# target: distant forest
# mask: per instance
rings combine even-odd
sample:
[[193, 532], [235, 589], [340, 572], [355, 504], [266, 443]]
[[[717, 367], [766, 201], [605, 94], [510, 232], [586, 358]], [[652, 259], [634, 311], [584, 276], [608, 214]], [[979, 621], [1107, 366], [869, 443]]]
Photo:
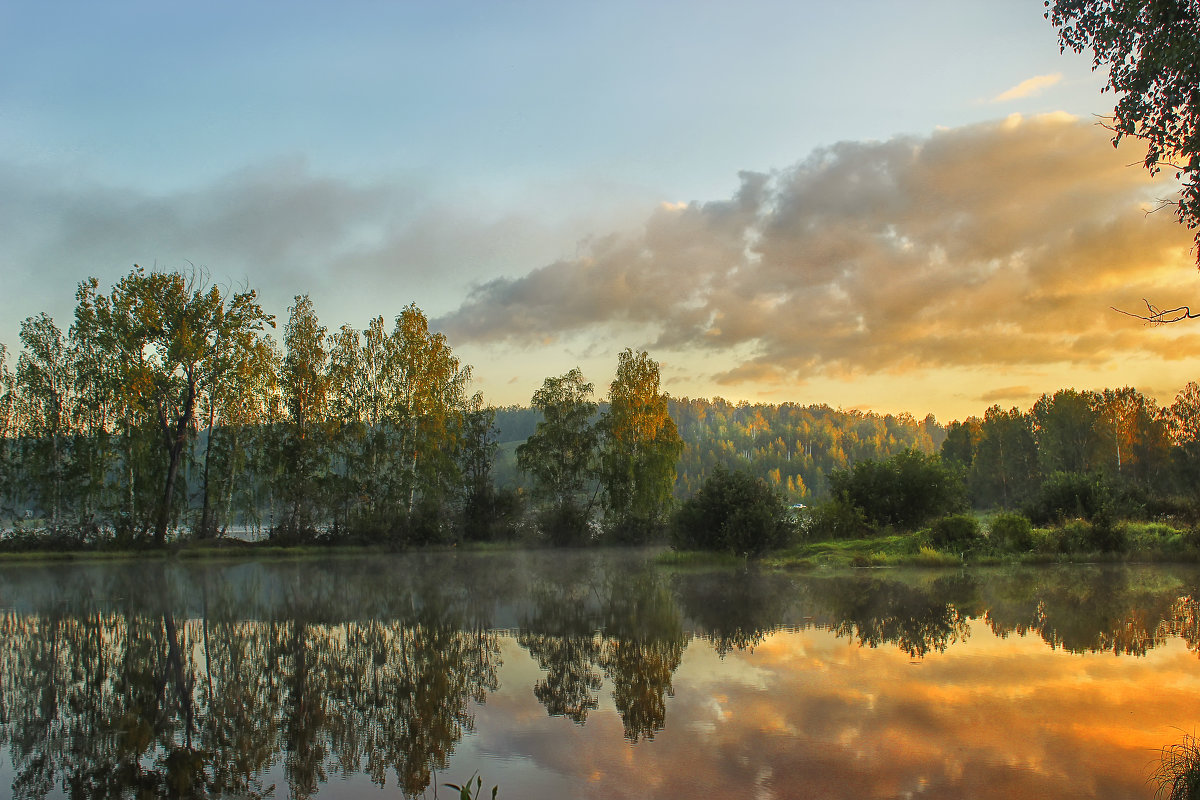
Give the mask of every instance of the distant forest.
[[[906, 414], [896, 416], [836, 409], [823, 405], [732, 403], [719, 397], [711, 399], [668, 398], [668, 409], [685, 445], [677, 467], [674, 495], [677, 499], [690, 498], [717, 467], [748, 471], [780, 491], [793, 503], [808, 502], [828, 496], [830, 473], [865, 459], [882, 459], [912, 448], [929, 454], [940, 450], [947, 430], [930, 415], [919, 421]], [[533, 433], [541, 416], [535, 409], [518, 406], [496, 408], [497, 439], [500, 444], [494, 475], [498, 486], [517, 487], [524, 484], [512, 454], [516, 447]]]

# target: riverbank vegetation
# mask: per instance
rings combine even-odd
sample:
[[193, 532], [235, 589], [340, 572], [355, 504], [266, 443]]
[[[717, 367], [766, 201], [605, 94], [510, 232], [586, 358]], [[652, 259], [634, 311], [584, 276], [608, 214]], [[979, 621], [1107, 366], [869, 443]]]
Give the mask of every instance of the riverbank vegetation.
[[545, 379], [527, 407], [492, 408], [471, 385], [471, 373], [414, 303], [389, 322], [379, 315], [362, 331], [346, 325], [331, 333], [308, 296], [296, 296], [278, 340], [253, 290], [235, 292], [206, 284], [203, 274], [135, 270], [105, 293], [94, 278], [79, 285], [73, 323], [65, 333], [44, 313], [23, 321], [14, 371], [0, 345], [0, 550], [131, 550], [213, 542], [229, 548], [366, 545], [388, 548], [499, 542], [533, 545], [637, 544], [669, 541], [681, 549], [715, 549], [739, 557], [766, 554], [800, 563], [1087, 558], [1196, 559], [1200, 501], [1200, 387], [1191, 382], [1165, 409], [1132, 388], [1093, 392], [1065, 389], [1043, 396], [1029, 410], [990, 408], [981, 417], [950, 423], [794, 404], [768, 405], [669, 397], [660, 389], [659, 364], [644, 352], [625, 349], [603, 397], [578, 369]]

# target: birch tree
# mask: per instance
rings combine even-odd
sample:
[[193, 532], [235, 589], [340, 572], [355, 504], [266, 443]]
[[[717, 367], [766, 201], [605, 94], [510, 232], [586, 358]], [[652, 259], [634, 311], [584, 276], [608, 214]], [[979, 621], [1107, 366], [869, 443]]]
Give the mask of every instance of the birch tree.
[[609, 535], [618, 541], [632, 543], [645, 542], [665, 524], [676, 476], [676, 466], [683, 449], [682, 440], [668, 412], [668, 397], [660, 391], [659, 365], [644, 351], [636, 352], [628, 348], [619, 354], [616, 378], [610, 385], [609, 408], [600, 423], [600, 478], [603, 488], [605, 522]]

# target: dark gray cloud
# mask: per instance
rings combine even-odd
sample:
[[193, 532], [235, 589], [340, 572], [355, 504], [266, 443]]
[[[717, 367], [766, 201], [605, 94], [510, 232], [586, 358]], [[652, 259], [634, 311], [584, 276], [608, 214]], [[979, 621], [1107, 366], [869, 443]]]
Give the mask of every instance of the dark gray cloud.
[[460, 308], [435, 322], [455, 341], [503, 341], [534, 344], [577, 334], [607, 332], [627, 326], [652, 326], [658, 349], [718, 354], [749, 347], [754, 355], [721, 375], [728, 382], [914, 368], [1104, 362], [1118, 353], [1163, 347], [1108, 311], [1108, 306], [1137, 307], [1143, 295], [1169, 299], [1189, 290], [1188, 236], [1167, 213], [1145, 214], [1157, 195], [1173, 190], [1165, 181], [1152, 186], [1128, 148], [1115, 153], [1102, 128], [1061, 115], [1002, 121], [879, 142], [843, 142], [818, 151], [793, 167], [769, 174], [743, 173], [739, 191], [728, 201], [660, 207], [636, 231], [594, 240], [579, 257], [555, 261], [516, 278], [498, 278], [476, 285]]

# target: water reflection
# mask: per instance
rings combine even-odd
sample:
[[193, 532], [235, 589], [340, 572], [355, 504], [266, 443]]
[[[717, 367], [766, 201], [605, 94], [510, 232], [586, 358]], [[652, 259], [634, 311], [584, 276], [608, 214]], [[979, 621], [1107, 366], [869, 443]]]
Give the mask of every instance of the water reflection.
[[[538, 668], [524, 689], [544, 714], [596, 733], [589, 721], [611, 703], [626, 747], [647, 747], [667, 729], [677, 675], [692, 640], [704, 641], [721, 665], [734, 656], [770, 665], [783, 631], [818, 631], [864, 650], [889, 649], [910, 659], [935, 659], [968, 643], [976, 625], [992, 640], [1041, 639], [1045, 652], [1110, 653], [1141, 658], [1175, 640], [1200, 653], [1200, 587], [1193, 572], [1162, 569], [1084, 568], [917, 574], [798, 575], [742, 570], [665, 572], [648, 565], [641, 554], [549, 553], [408, 557], [215, 565], [153, 564], [3, 569], [0, 578], [0, 746], [11, 758], [14, 797], [41, 798], [60, 790], [70, 797], [313, 796], [344, 776], [363, 776], [378, 786], [410, 796], [423, 794], [475, 726], [480, 709], [501, 687], [503, 642], [512, 641]], [[737, 694], [760, 722], [789, 712], [762, 707], [763, 695], [725, 688], [705, 702]], [[806, 712], [807, 726], [838, 718], [829, 703]], [[908, 710], [917, 725], [930, 725], [927, 703]], [[787, 696], [796, 709], [817, 701], [792, 689]], [[711, 729], [690, 710], [682, 713], [693, 730]], [[844, 682], [875, 685], [847, 673]]]
[[518, 641], [547, 673], [534, 687], [534, 694], [551, 715], [563, 715], [581, 724], [598, 704], [598, 692], [606, 676], [611, 681], [614, 701], [623, 722], [625, 738], [632, 742], [651, 738], [665, 725], [666, 699], [672, 692], [672, 675], [680, 663], [686, 642], [678, 609], [664, 576], [645, 565], [631, 571], [628, 566], [585, 561], [536, 583], [531, 592], [531, 611], [523, 620]]

